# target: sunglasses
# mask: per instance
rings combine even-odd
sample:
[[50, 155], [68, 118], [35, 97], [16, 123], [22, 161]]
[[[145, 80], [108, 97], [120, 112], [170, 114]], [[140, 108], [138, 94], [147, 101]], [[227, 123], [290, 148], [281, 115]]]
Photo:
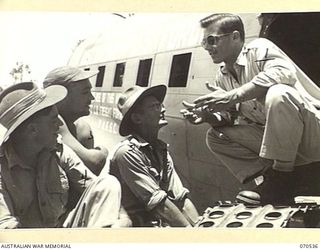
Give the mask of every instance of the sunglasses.
[[207, 43], [209, 45], [213, 46], [211, 45], [216, 45], [221, 37], [227, 36], [233, 34], [233, 32], [229, 33], [228, 33], [216, 35], [210, 35], [203, 39], [201, 46], [205, 47]]

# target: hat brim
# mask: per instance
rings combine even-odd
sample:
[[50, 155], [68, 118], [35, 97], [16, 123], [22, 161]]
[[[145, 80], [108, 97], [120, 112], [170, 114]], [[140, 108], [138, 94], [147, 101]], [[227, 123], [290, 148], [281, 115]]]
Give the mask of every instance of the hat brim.
[[37, 112], [42, 110], [55, 104], [59, 102], [65, 98], [67, 94], [67, 91], [65, 87], [57, 85], [53, 85], [43, 90], [47, 93], [46, 94], [45, 98], [37, 105], [27, 111], [16, 120], [12, 126], [8, 129], [4, 135], [0, 140], [0, 145], [7, 141], [8, 140], [11, 133], [20, 125], [26, 120], [30, 117]]
[[73, 77], [72, 82], [79, 81], [83, 80], [88, 79], [98, 74], [100, 72], [97, 70], [92, 70], [88, 71], [84, 71], [80, 73], [82, 74], [78, 74], [74, 79]]
[[122, 119], [119, 126], [119, 132], [121, 136], [126, 136], [130, 134], [132, 130], [130, 118], [132, 111], [138, 102], [147, 96], [152, 96], [156, 97], [159, 102], [162, 103], [165, 97], [167, 89], [165, 85], [158, 85], [146, 89], [142, 92], [129, 109], [125, 114]]

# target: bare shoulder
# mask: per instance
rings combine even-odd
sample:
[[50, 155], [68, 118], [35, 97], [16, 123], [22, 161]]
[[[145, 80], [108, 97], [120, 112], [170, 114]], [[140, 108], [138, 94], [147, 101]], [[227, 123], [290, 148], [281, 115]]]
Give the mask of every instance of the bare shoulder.
[[91, 127], [89, 123], [85, 120], [83, 119], [79, 119], [74, 123], [77, 129], [77, 131], [84, 132], [84, 133], [90, 131], [91, 131]]
[[94, 140], [92, 131], [91, 127], [89, 123], [83, 119], [79, 119], [73, 124], [75, 124], [76, 130], [77, 140], [86, 147], [89, 148], [93, 148], [94, 146]]

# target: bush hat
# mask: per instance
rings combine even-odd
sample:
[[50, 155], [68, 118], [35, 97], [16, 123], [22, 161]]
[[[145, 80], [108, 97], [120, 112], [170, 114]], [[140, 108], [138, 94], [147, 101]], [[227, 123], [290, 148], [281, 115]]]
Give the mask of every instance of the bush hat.
[[88, 79], [98, 74], [100, 72], [97, 70], [89, 70], [87, 71], [76, 67], [70, 66], [63, 66], [54, 69], [48, 73], [44, 80], [43, 84], [44, 88], [45, 88], [52, 85], [62, 85], [66, 86], [69, 83], [78, 81]]
[[0, 145], [7, 140], [12, 132], [27, 119], [37, 112], [41, 110], [51, 106], [59, 102], [64, 99], [67, 94], [67, 89], [62, 86], [50, 86], [44, 90], [40, 88], [32, 82], [23, 82], [11, 86], [1, 92], [0, 97], [0, 123], [2, 126], [0, 136]]
[[119, 128], [119, 132], [121, 136], [126, 136], [130, 134], [131, 132], [131, 123], [130, 116], [132, 111], [138, 102], [142, 100], [145, 97], [150, 95], [155, 97], [158, 101], [162, 103], [164, 99], [166, 92], [167, 89], [165, 85], [159, 85], [148, 88], [147, 89], [139, 86], [135, 86], [128, 89], [119, 97], [118, 101], [117, 106], [123, 117], [120, 123]]

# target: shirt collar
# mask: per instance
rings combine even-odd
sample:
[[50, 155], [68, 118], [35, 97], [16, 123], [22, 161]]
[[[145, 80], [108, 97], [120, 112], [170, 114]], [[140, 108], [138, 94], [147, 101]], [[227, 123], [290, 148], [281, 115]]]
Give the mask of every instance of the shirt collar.
[[[243, 67], [247, 64], [247, 59], [246, 55], [249, 49], [248, 48], [244, 46], [238, 56], [235, 63], [236, 64]], [[220, 67], [220, 70], [222, 74], [227, 74], [228, 72], [227, 67], [226, 69], [225, 63], [222, 63]]]
[[149, 143], [143, 139], [143, 138], [136, 134], [135, 135], [131, 135], [129, 138], [130, 142], [134, 144], [135, 146], [139, 148], [141, 147], [145, 147], [149, 145]]
[[244, 46], [241, 51], [237, 58], [236, 63], [237, 64], [241, 66], [245, 66], [247, 62], [247, 59], [246, 54], [247, 54], [249, 49], [248, 48]]
[[[129, 138], [130, 142], [136, 146], [136, 147], [141, 148], [139, 147], [144, 147], [151, 146], [150, 143], [145, 140], [140, 136], [136, 134], [129, 136]], [[158, 139], [157, 142], [160, 148], [165, 149], [169, 146], [169, 145], [162, 141], [163, 140]]]
[[3, 153], [3, 155], [7, 160], [9, 169], [11, 169], [16, 166], [27, 169], [30, 169], [31, 167], [25, 164], [16, 152], [13, 147], [9, 139], [9, 141], [2, 146], [1, 153]]

